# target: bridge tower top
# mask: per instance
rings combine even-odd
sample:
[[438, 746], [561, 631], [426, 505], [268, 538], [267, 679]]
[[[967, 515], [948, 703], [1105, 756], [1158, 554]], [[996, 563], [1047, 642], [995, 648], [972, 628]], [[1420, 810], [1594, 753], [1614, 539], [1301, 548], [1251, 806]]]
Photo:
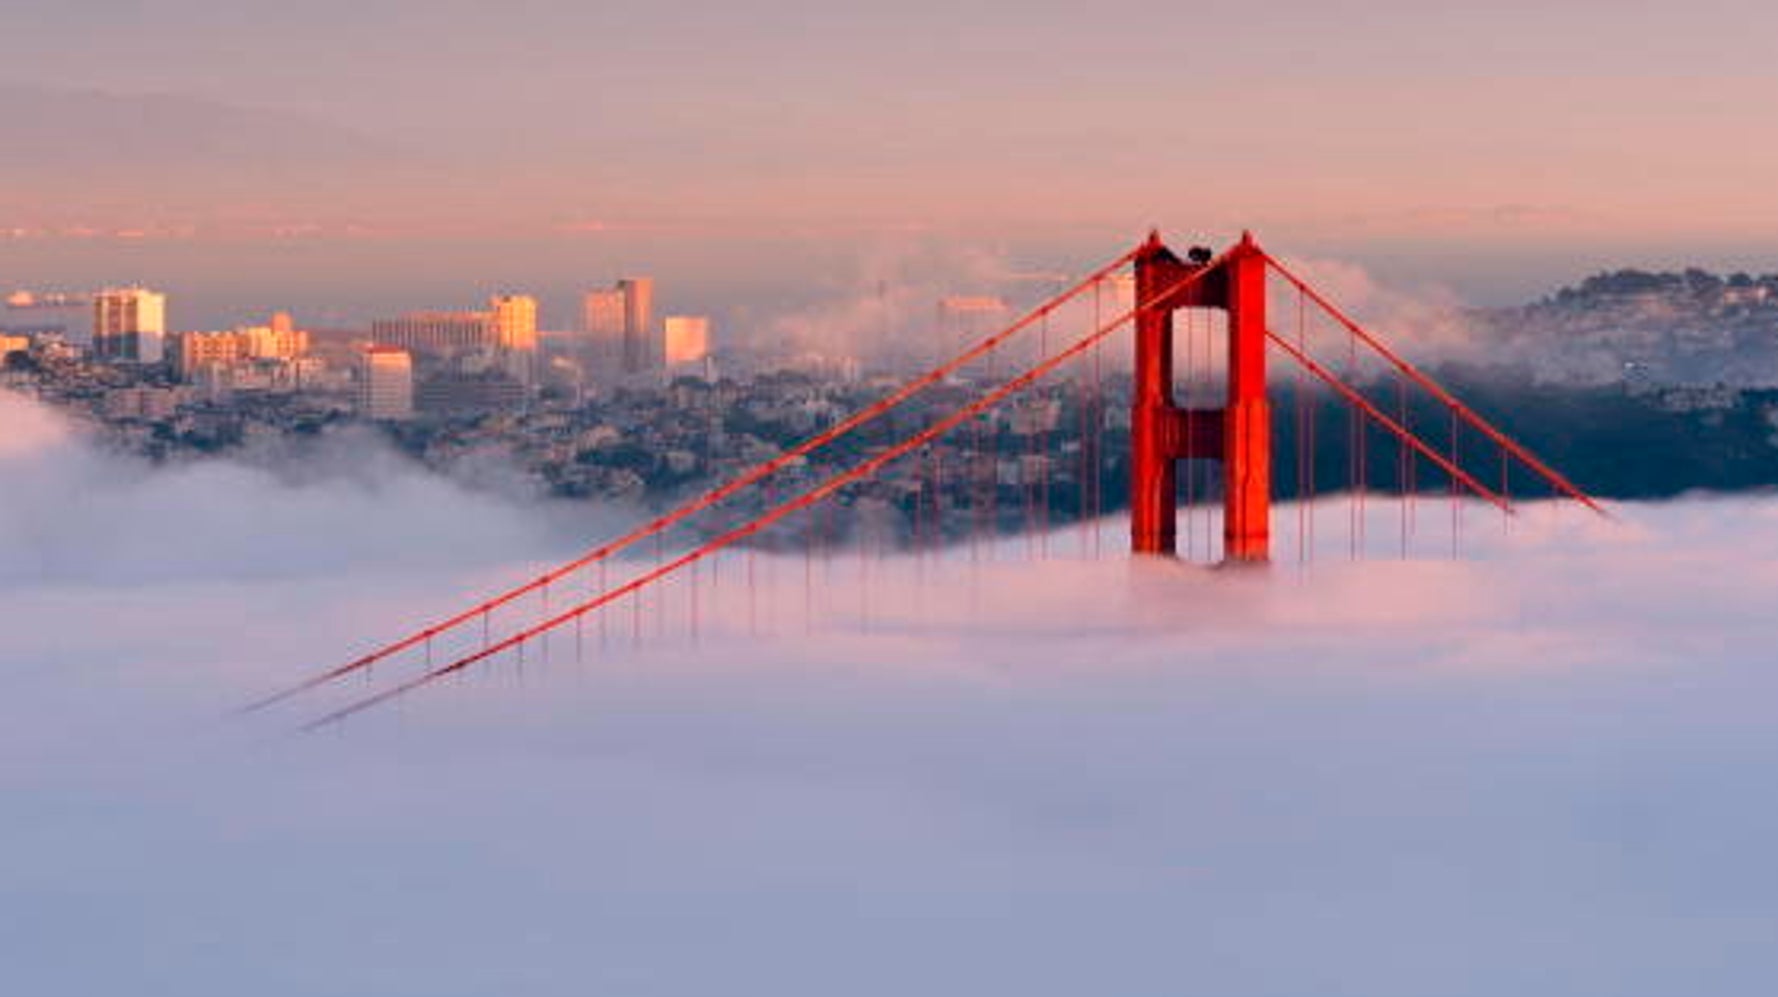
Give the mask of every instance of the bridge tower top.
[[[1240, 242], [1217, 258], [1195, 251], [1182, 260], [1153, 231], [1135, 260], [1138, 307], [1136, 321], [1131, 476], [1132, 550], [1137, 553], [1171, 555], [1177, 551], [1177, 461], [1184, 459], [1217, 460], [1224, 464], [1224, 556], [1228, 561], [1263, 562], [1269, 558], [1271, 430], [1266, 390], [1265, 258], [1251, 232], [1244, 232]], [[1182, 308], [1218, 309], [1227, 312], [1227, 393], [1222, 408], [1182, 409], [1174, 397], [1173, 312]]]

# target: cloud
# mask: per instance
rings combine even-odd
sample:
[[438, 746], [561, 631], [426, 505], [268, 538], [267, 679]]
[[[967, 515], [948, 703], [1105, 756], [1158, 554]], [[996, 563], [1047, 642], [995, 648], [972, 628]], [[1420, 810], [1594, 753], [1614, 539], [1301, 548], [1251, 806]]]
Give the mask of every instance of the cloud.
[[[1497, 362], [1502, 359], [1485, 326], [1477, 322], [1454, 291], [1434, 285], [1416, 284], [1412, 291], [1378, 279], [1369, 269], [1349, 261], [1330, 258], [1284, 259], [1284, 263], [1293, 272], [1391, 348], [1416, 365], [1424, 367], [1452, 361]], [[1312, 303], [1306, 306], [1307, 330], [1311, 348], [1318, 357], [1338, 361], [1348, 350], [1344, 328], [1322, 315]], [[1295, 336], [1297, 307], [1294, 291], [1285, 287], [1274, 294], [1272, 325], [1281, 334]]]
[[[20, 432], [22, 408], [7, 403], [0, 606], [0, 961], [17, 988], [41, 997], [108, 992], [299, 995], [988, 993], [1492, 995], [1557, 989], [1565, 995], [1765, 994], [1778, 977], [1770, 942], [1778, 880], [1768, 856], [1778, 812], [1763, 790], [1778, 754], [1768, 594], [1778, 559], [1778, 504], [1762, 497], [1624, 508], [1624, 526], [1542, 506], [1515, 523], [1465, 510], [1469, 557], [1444, 559], [1443, 504], [1425, 508], [1418, 557], [1351, 563], [1332, 540], [1307, 572], [1290, 557], [1295, 510], [1279, 513], [1281, 557], [1272, 571], [1241, 573], [1126, 561], [1107, 522], [1101, 559], [1080, 558], [1082, 532], [1056, 535], [1045, 560], [1022, 540], [922, 559], [741, 555], [699, 575], [696, 636], [688, 584], [644, 603], [639, 647], [629, 609], [585, 631], [578, 664], [572, 637], [410, 698], [323, 737], [284, 737], [304, 708], [239, 720], [220, 716], [246, 698], [383, 638], [587, 540], [533, 530], [538, 508], [369, 471], [370, 484], [325, 473], [293, 484], [253, 467], [150, 470], [115, 462], [56, 430]], [[63, 551], [108, 520], [126, 523], [39, 576], [12, 560], [22, 538], [48, 527]], [[165, 552], [119, 554], [153, 531], [206, 549], [149, 574]], [[308, 559], [303, 571], [241, 571], [238, 565], [273, 554]], [[1348, 511], [1333, 501], [1316, 512], [1328, 537]], [[96, 482], [116, 493], [89, 509]], [[56, 528], [49, 507], [82, 524]]]
[[331, 434], [312, 444], [269, 448], [247, 461], [199, 461], [162, 467], [102, 451], [49, 410], [18, 395], [0, 392], [0, 550], [0, 592], [57, 584], [153, 586], [177, 580], [324, 577], [351, 572], [456, 567], [512, 551], [544, 553], [557, 532], [601, 521], [604, 511], [578, 512], [548, 504], [523, 509], [492, 497], [494, 479], [474, 491], [413, 465], [368, 433]]
[[[880, 239], [863, 247], [849, 272], [816, 302], [769, 317], [758, 339], [770, 352], [849, 356], [876, 363], [930, 367], [955, 356], [967, 346], [1014, 323], [1035, 307], [1087, 275], [1035, 270], [1002, 248], [917, 233], [905, 237]], [[1087, 334], [1095, 327], [1089, 292], [1055, 313], [1050, 322], [1052, 348]], [[1035, 325], [998, 353], [998, 373], [1005, 375], [1009, 362], [1034, 363], [1041, 330]], [[1005, 309], [944, 314], [940, 304], [951, 296], [1001, 300]], [[1103, 287], [1101, 320], [1112, 320], [1122, 308], [1112, 283]], [[1114, 351], [1114, 362], [1127, 367], [1123, 351]]]
[[10, 393], [0, 392], [0, 460], [21, 461], [46, 456], [64, 447], [68, 442], [70, 434], [68, 426], [49, 409]]

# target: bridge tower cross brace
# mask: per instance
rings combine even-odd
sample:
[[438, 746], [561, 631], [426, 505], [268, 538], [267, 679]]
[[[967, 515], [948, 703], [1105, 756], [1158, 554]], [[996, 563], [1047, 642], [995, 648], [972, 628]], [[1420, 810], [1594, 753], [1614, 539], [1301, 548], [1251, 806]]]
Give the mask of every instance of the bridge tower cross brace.
[[[1177, 549], [1177, 460], [1186, 459], [1220, 460], [1224, 468], [1224, 560], [1260, 564], [1269, 559], [1271, 423], [1266, 391], [1266, 257], [1249, 233], [1226, 254], [1211, 262], [1181, 261], [1153, 232], [1134, 263], [1137, 301], [1131, 467], [1132, 552], [1173, 556]], [[1176, 405], [1173, 387], [1173, 311], [1187, 307], [1223, 309], [1228, 313], [1226, 401], [1223, 408], [1186, 410]]]

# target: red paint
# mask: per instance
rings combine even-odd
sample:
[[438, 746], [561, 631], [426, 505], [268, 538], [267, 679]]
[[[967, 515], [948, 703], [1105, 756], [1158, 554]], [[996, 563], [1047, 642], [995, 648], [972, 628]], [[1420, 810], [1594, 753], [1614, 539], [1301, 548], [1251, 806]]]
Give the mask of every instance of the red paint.
[[[1181, 260], [1165, 247], [1156, 233], [1144, 244], [1135, 261], [1137, 303], [1131, 473], [1132, 551], [1141, 554], [1175, 555], [1177, 548], [1177, 460], [1186, 459], [1222, 460], [1224, 466], [1224, 557], [1233, 562], [1263, 562], [1269, 559], [1271, 428], [1266, 389], [1266, 257], [1249, 235], [1223, 256], [1203, 266]], [[1228, 313], [1227, 396], [1224, 408], [1186, 412], [1173, 397], [1173, 311], [1186, 307], [1223, 309]]]
[[[1165, 248], [1157, 234], [1010, 326], [853, 416], [728, 483], [544, 575], [253, 705], [265, 707], [422, 644], [427, 650], [426, 671], [384, 691], [336, 710], [309, 727], [325, 726], [441, 679], [572, 623], [578, 628], [583, 617], [643, 590], [672, 574], [760, 532], [942, 437], [1093, 349], [1125, 322], [1136, 321], [1136, 390], [1133, 404], [1132, 545], [1136, 553], [1176, 553], [1176, 462], [1182, 458], [1220, 460], [1225, 468], [1225, 560], [1261, 564], [1269, 555], [1271, 429], [1266, 391], [1267, 339], [1364, 415], [1450, 475], [1453, 482], [1510, 512], [1504, 489], [1508, 453], [1567, 496], [1603, 512], [1595, 502], [1515, 442], [1493, 428], [1265, 254], [1249, 235], [1219, 258], [1202, 264], [1181, 260]], [[834, 441], [981, 357], [991, 361], [999, 345], [1098, 283], [1127, 262], [1135, 262], [1137, 307], [1105, 323], [1096, 312], [1094, 331], [982, 395], [916, 433], [789, 499], [781, 500], [767, 488], [767, 510], [668, 561], [659, 547], [663, 530], [748, 487], [762, 484], [790, 460]], [[1393, 419], [1305, 352], [1300, 337], [1296, 345], [1266, 329], [1266, 281], [1272, 268], [1367, 345], [1450, 408], [1453, 428], [1462, 420], [1474, 426], [1503, 450], [1503, 493], [1495, 493], [1408, 430]], [[1222, 309], [1228, 313], [1227, 394], [1223, 408], [1186, 410], [1173, 397], [1173, 311], [1186, 307]], [[605, 586], [606, 557], [649, 536], [657, 540], [657, 564], [614, 589]], [[544, 593], [544, 620], [494, 641], [488, 615], [533, 590]], [[594, 565], [599, 573], [598, 594], [553, 615], [547, 601], [550, 583]], [[431, 664], [432, 639], [481, 619], [482, 648], [438, 668]]]

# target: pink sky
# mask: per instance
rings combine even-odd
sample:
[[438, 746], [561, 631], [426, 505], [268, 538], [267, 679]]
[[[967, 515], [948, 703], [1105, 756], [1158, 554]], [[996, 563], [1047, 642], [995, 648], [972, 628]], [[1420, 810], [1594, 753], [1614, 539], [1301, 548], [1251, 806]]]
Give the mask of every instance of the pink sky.
[[[87, 227], [105, 236], [366, 237], [537, 239], [563, 230], [596, 240], [841, 242], [919, 232], [1104, 256], [1151, 224], [1220, 238], [1253, 226], [1283, 249], [1448, 260], [1448, 277], [1527, 253], [1644, 260], [1652, 247], [1705, 262], [1730, 256], [1748, 266], [1778, 226], [1778, 141], [1769, 128], [1778, 94], [1770, 53], [1778, 12], [1743, 2], [1632, 9], [1613, 3], [1371, 3], [1356, 11], [1309, 3], [1084, 5], [910, 2], [866, 8], [808, 3], [404, 3], [381, 0], [214, 4], [169, 0], [125, 12], [97, 0], [75, 0], [11, 15], [0, 45], [0, 84], [112, 94], [128, 109], [145, 94], [191, 99], [160, 110], [172, 139], [152, 156], [119, 157], [145, 141], [104, 127], [74, 128], [73, 158], [30, 171], [32, 151], [0, 178], [0, 224], [41, 236]], [[12, 125], [40, 135], [53, 113], [13, 104]], [[0, 245], [0, 265], [30, 266]]]

